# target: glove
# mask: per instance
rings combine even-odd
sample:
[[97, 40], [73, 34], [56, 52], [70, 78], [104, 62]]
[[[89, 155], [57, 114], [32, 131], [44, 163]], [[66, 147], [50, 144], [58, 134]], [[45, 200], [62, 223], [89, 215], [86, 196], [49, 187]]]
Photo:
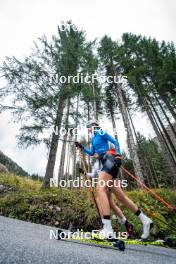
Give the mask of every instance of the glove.
[[78, 142], [75, 142], [75, 145], [76, 147], [81, 149], [82, 151], [84, 147], [83, 146], [83, 145]]
[[116, 163], [119, 168], [120, 168], [120, 167], [122, 164], [122, 158], [121, 154], [117, 154], [115, 157]]
[[79, 168], [79, 173], [85, 174], [83, 173], [85, 173], [83, 169], [81, 168]]
[[116, 154], [115, 158], [119, 160], [122, 160], [122, 155], [120, 154]]

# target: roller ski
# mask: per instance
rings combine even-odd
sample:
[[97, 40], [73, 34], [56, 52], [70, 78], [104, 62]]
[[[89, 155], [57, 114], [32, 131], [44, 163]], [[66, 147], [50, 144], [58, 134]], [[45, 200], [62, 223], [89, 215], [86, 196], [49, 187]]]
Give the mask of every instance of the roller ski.
[[119, 250], [120, 251], [125, 251], [125, 243], [123, 240], [114, 238], [115, 237], [109, 236], [109, 238], [102, 238], [101, 240], [99, 236], [98, 236], [89, 237], [89, 239], [85, 237], [85, 233], [82, 232], [80, 236], [70, 235], [65, 233], [63, 230], [59, 229], [58, 232], [57, 239], [61, 241], [61, 240], [63, 241], [70, 242], [83, 245], [99, 247], [103, 248]]

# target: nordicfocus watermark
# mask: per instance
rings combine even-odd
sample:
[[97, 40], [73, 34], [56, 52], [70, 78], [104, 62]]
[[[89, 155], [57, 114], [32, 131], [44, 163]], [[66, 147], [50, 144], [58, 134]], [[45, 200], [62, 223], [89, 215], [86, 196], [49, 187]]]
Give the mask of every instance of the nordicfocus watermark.
[[71, 188], [85, 188], [96, 187], [98, 182], [100, 187], [104, 187], [107, 186], [108, 188], [119, 187], [123, 188], [127, 188], [128, 184], [127, 180], [110, 180], [106, 181], [102, 180], [98, 180], [98, 178], [97, 177], [85, 180], [82, 176], [80, 177], [75, 178], [77, 179], [63, 180], [59, 180], [52, 178], [50, 178], [50, 187]]
[[[100, 134], [101, 135], [105, 135], [103, 134], [108, 133], [108, 129], [102, 129], [102, 128], [97, 130], [95, 129], [100, 127], [96, 126], [92, 126], [92, 132], [90, 132], [88, 128], [80, 127], [75, 128], [71, 127], [66, 128], [64, 127], [63, 127], [59, 130], [58, 126], [57, 126], [53, 129], [53, 133], [57, 135], [63, 136], [67, 135], [68, 136], [79, 136], [83, 134], [83, 132], [85, 136], [87, 136], [91, 134], [94, 134], [95, 132]], [[118, 133], [116, 129], [113, 129], [113, 134], [115, 135], [119, 134]]]
[[123, 78], [122, 77], [116, 76], [107, 76], [103, 75], [101, 76], [97, 74], [87, 75], [82, 74], [84, 73], [77, 73], [77, 75], [73, 76], [66, 76], [62, 75], [60, 76], [57, 74], [50, 74], [49, 79], [51, 85], [54, 81], [55, 84], [93, 84], [97, 82], [98, 82], [101, 84], [106, 83], [110, 84], [117, 83], [115, 84], [119, 83], [119, 78]]
[[[81, 230], [77, 229], [77, 231], [73, 232], [70, 231], [66, 232], [62, 231], [61, 233], [59, 230], [50, 230], [50, 239], [54, 239], [58, 240], [63, 239], [75, 239], [82, 240], [80, 239], [90, 240], [96, 236], [96, 238], [101, 239], [105, 239], [105, 236], [103, 232], [99, 232], [99, 230], [93, 230], [90, 232], [83, 232], [82, 228]], [[113, 239], [127, 239], [128, 237], [128, 233], [126, 232], [112, 232], [114, 233], [109, 233], [109, 237], [112, 237], [113, 234], [113, 236]], [[108, 235], [107, 233], [106, 236]]]
[[[66, 232], [65, 232], [61, 230], [50, 230], [49, 236], [50, 238], [50, 240], [64, 240], [68, 239], [73, 240], [78, 240], [84, 242], [91, 240], [98, 239], [99, 239], [99, 241], [103, 240], [107, 238], [108, 235], [109, 239], [113, 238], [113, 242], [115, 238], [115, 240], [124, 240], [128, 239], [128, 233], [126, 232], [119, 232], [107, 233], [106, 236], [106, 238], [102, 231], [97, 230], [93, 230], [90, 232], [85, 232], [81, 229], [82, 230], [77, 229], [77, 231], [73, 232], [70, 231]], [[130, 244], [139, 245], [159, 245], [163, 246], [163, 242], [162, 240], [152, 241], [132, 240], [134, 241], [130, 241]]]

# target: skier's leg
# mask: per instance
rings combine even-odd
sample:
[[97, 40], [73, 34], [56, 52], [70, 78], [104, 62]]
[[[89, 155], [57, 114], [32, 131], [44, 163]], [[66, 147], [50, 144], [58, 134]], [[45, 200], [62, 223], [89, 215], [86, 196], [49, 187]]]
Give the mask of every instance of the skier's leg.
[[114, 184], [112, 190], [118, 200], [124, 205], [132, 212], [135, 213], [138, 209], [138, 208], [129, 197], [125, 194], [121, 188], [119, 182], [121, 181], [117, 179], [114, 179]]
[[110, 218], [110, 206], [107, 191], [107, 183], [111, 181], [112, 181], [112, 177], [107, 173], [103, 171], [99, 174], [97, 186], [96, 191], [97, 189], [97, 198], [99, 205], [100, 210], [102, 215], [102, 219], [103, 227], [102, 233], [105, 238], [112, 237], [113, 235], [113, 231]]
[[108, 192], [108, 196], [110, 207], [116, 215], [117, 216], [119, 217], [117, 218], [124, 219], [125, 217], [123, 213], [119, 207], [117, 206], [113, 200], [112, 195], [110, 189]]
[[153, 223], [153, 221], [142, 212], [138, 208], [134, 203], [123, 191], [118, 183], [119, 180], [117, 179], [114, 180], [113, 192], [119, 201], [123, 204], [132, 212], [137, 216], [138, 216], [141, 221], [143, 225], [143, 233], [141, 237], [142, 239], [146, 239], [149, 235], [150, 229]]
[[128, 235], [128, 238], [133, 236], [134, 232], [134, 230], [133, 226], [126, 218], [121, 209], [117, 206], [113, 200], [112, 193], [110, 189], [108, 195], [110, 206], [111, 210], [112, 209], [116, 216], [118, 220], [118, 221], [121, 225], [125, 225]]
[[110, 206], [107, 193], [107, 182], [112, 181], [112, 177], [107, 173], [103, 171], [99, 174], [98, 181], [96, 190], [97, 192], [97, 196], [101, 204], [102, 212], [103, 215], [110, 215]]

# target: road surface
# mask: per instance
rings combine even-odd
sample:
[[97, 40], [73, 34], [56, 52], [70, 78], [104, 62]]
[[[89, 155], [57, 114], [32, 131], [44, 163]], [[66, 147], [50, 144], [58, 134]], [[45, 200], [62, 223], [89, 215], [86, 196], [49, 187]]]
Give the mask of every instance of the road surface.
[[36, 264], [72, 264], [70, 263], [77, 264], [122, 264], [126, 263], [131, 264], [176, 264], [176, 250], [168, 248], [165, 248], [148, 245], [149, 246], [137, 245], [127, 245], [126, 252], [121, 252], [116, 250], [100, 248], [92, 246], [83, 245], [62, 241], [58, 241], [54, 239], [50, 239], [50, 230], [57, 230], [51, 227], [17, 220], [0, 216], [0, 264], [29, 264], [27, 263]]

